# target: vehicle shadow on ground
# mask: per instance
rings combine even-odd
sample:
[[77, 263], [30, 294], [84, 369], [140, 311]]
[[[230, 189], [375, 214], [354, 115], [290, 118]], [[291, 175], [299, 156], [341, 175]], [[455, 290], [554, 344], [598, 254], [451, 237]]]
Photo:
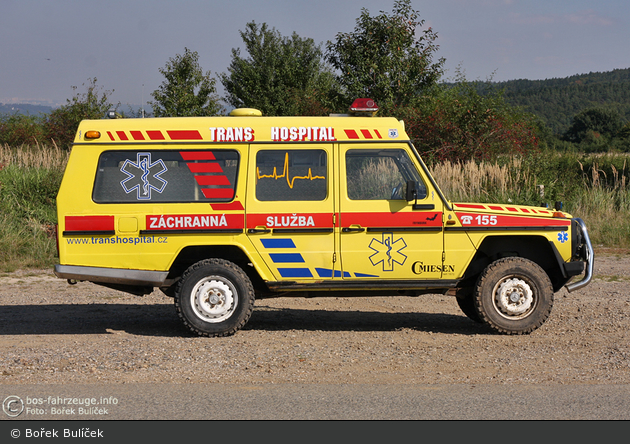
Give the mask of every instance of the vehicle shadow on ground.
[[471, 335], [488, 333], [491, 331], [480, 324], [472, 321], [463, 315], [442, 314], [438, 313], [406, 312], [389, 313], [369, 311], [336, 311], [313, 309], [273, 308], [256, 309], [244, 330], [286, 331], [290, 330], [325, 331], [393, 331], [405, 329], [437, 333], [454, 334], [467, 334]]
[[[194, 336], [184, 326], [178, 317], [172, 304], [75, 304], [69, 305], [57, 304], [30, 306], [0, 306], [0, 336], [11, 335], [109, 334], [122, 331], [132, 335], [171, 337], [187, 337]], [[490, 331], [462, 315], [407, 312], [391, 313], [368, 311], [334, 311], [314, 309], [275, 308], [257, 307], [244, 330], [281, 331], [295, 330], [316, 331], [394, 331], [403, 329], [450, 334], [484, 334]]]

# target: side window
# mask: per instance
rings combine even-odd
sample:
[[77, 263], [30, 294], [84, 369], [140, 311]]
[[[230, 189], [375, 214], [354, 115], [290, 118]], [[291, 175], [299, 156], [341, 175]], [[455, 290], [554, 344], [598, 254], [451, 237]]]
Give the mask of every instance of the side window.
[[234, 196], [239, 162], [238, 152], [233, 150], [151, 150], [134, 151], [107, 151], [100, 155], [93, 192], [93, 200], [97, 203], [116, 203], [195, 202], [199, 201], [214, 202], [223, 202], [232, 200]]
[[352, 200], [382, 200], [403, 199], [404, 187], [408, 180], [416, 181], [418, 193], [418, 199], [424, 199], [426, 195], [426, 187], [415, 167], [404, 150], [396, 149], [385, 149], [373, 150], [353, 149], [346, 152], [346, 165], [348, 198]]
[[261, 201], [324, 201], [327, 196], [327, 153], [323, 150], [313, 149], [309, 150], [262, 150], [257, 153], [256, 160], [256, 198]]

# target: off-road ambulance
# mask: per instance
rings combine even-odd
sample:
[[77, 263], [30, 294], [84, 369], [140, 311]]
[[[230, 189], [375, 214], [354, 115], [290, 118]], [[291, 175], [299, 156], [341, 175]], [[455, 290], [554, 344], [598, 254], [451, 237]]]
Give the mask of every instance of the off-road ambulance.
[[586, 286], [592, 277], [593, 251], [584, 222], [557, 209], [506, 204], [452, 203], [443, 195], [398, 119], [372, 116], [377, 108], [372, 100], [356, 100], [348, 116], [310, 117], [264, 117], [255, 109], [238, 109], [222, 117], [85, 120], [80, 124], [57, 198], [59, 263], [54, 274], [71, 282], [87, 281], [139, 295], [148, 294], [157, 287], [174, 299], [176, 310], [187, 327], [198, 335], [219, 336], [232, 334], [245, 325], [252, 313], [255, 298], [286, 296], [414, 296], [436, 293], [455, 296], [464, 314], [502, 334], [530, 333], [548, 319], [556, 292], [566, 285], [569, 292]]

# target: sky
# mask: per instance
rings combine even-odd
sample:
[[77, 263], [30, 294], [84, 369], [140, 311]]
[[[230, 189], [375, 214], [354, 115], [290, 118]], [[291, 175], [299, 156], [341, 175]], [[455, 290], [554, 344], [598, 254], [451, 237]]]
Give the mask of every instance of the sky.
[[[83, 93], [90, 79], [95, 78], [102, 91], [111, 91], [110, 101], [120, 103], [122, 112], [151, 100], [150, 94], [165, 80], [159, 70], [172, 58], [188, 49], [198, 52], [200, 67], [214, 75], [227, 72], [234, 48], [242, 48], [241, 56], [247, 55], [240, 34], [248, 22], [265, 23], [287, 37], [296, 32], [301, 38], [311, 38], [323, 47], [340, 32], [352, 32], [363, 7], [373, 16], [384, 10], [390, 14], [395, 0], [40, 0], [0, 0], [0, 103], [32, 103], [58, 106], [74, 95], [73, 86]], [[551, 79], [592, 72], [601, 72], [630, 67], [630, 0], [412, 0], [412, 6], [424, 21], [424, 27], [430, 27], [438, 34], [436, 58], [446, 58], [446, 79], [454, 78], [458, 69], [465, 73], [467, 80]], [[221, 83], [217, 80], [218, 94], [223, 95]]]

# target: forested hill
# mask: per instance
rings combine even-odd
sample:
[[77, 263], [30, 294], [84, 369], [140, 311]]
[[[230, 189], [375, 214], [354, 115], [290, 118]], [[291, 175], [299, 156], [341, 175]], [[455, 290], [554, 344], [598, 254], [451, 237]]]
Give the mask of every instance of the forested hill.
[[543, 80], [516, 80], [494, 83], [495, 86], [505, 91], [505, 97], [508, 103], [522, 107], [527, 111], [539, 116], [548, 127], [556, 134], [562, 134], [570, 127], [573, 116], [585, 109], [602, 106], [616, 109], [626, 122], [630, 120], [630, 68], [614, 70], [609, 72], [601, 72], [577, 75], [565, 78], [558, 78]]

